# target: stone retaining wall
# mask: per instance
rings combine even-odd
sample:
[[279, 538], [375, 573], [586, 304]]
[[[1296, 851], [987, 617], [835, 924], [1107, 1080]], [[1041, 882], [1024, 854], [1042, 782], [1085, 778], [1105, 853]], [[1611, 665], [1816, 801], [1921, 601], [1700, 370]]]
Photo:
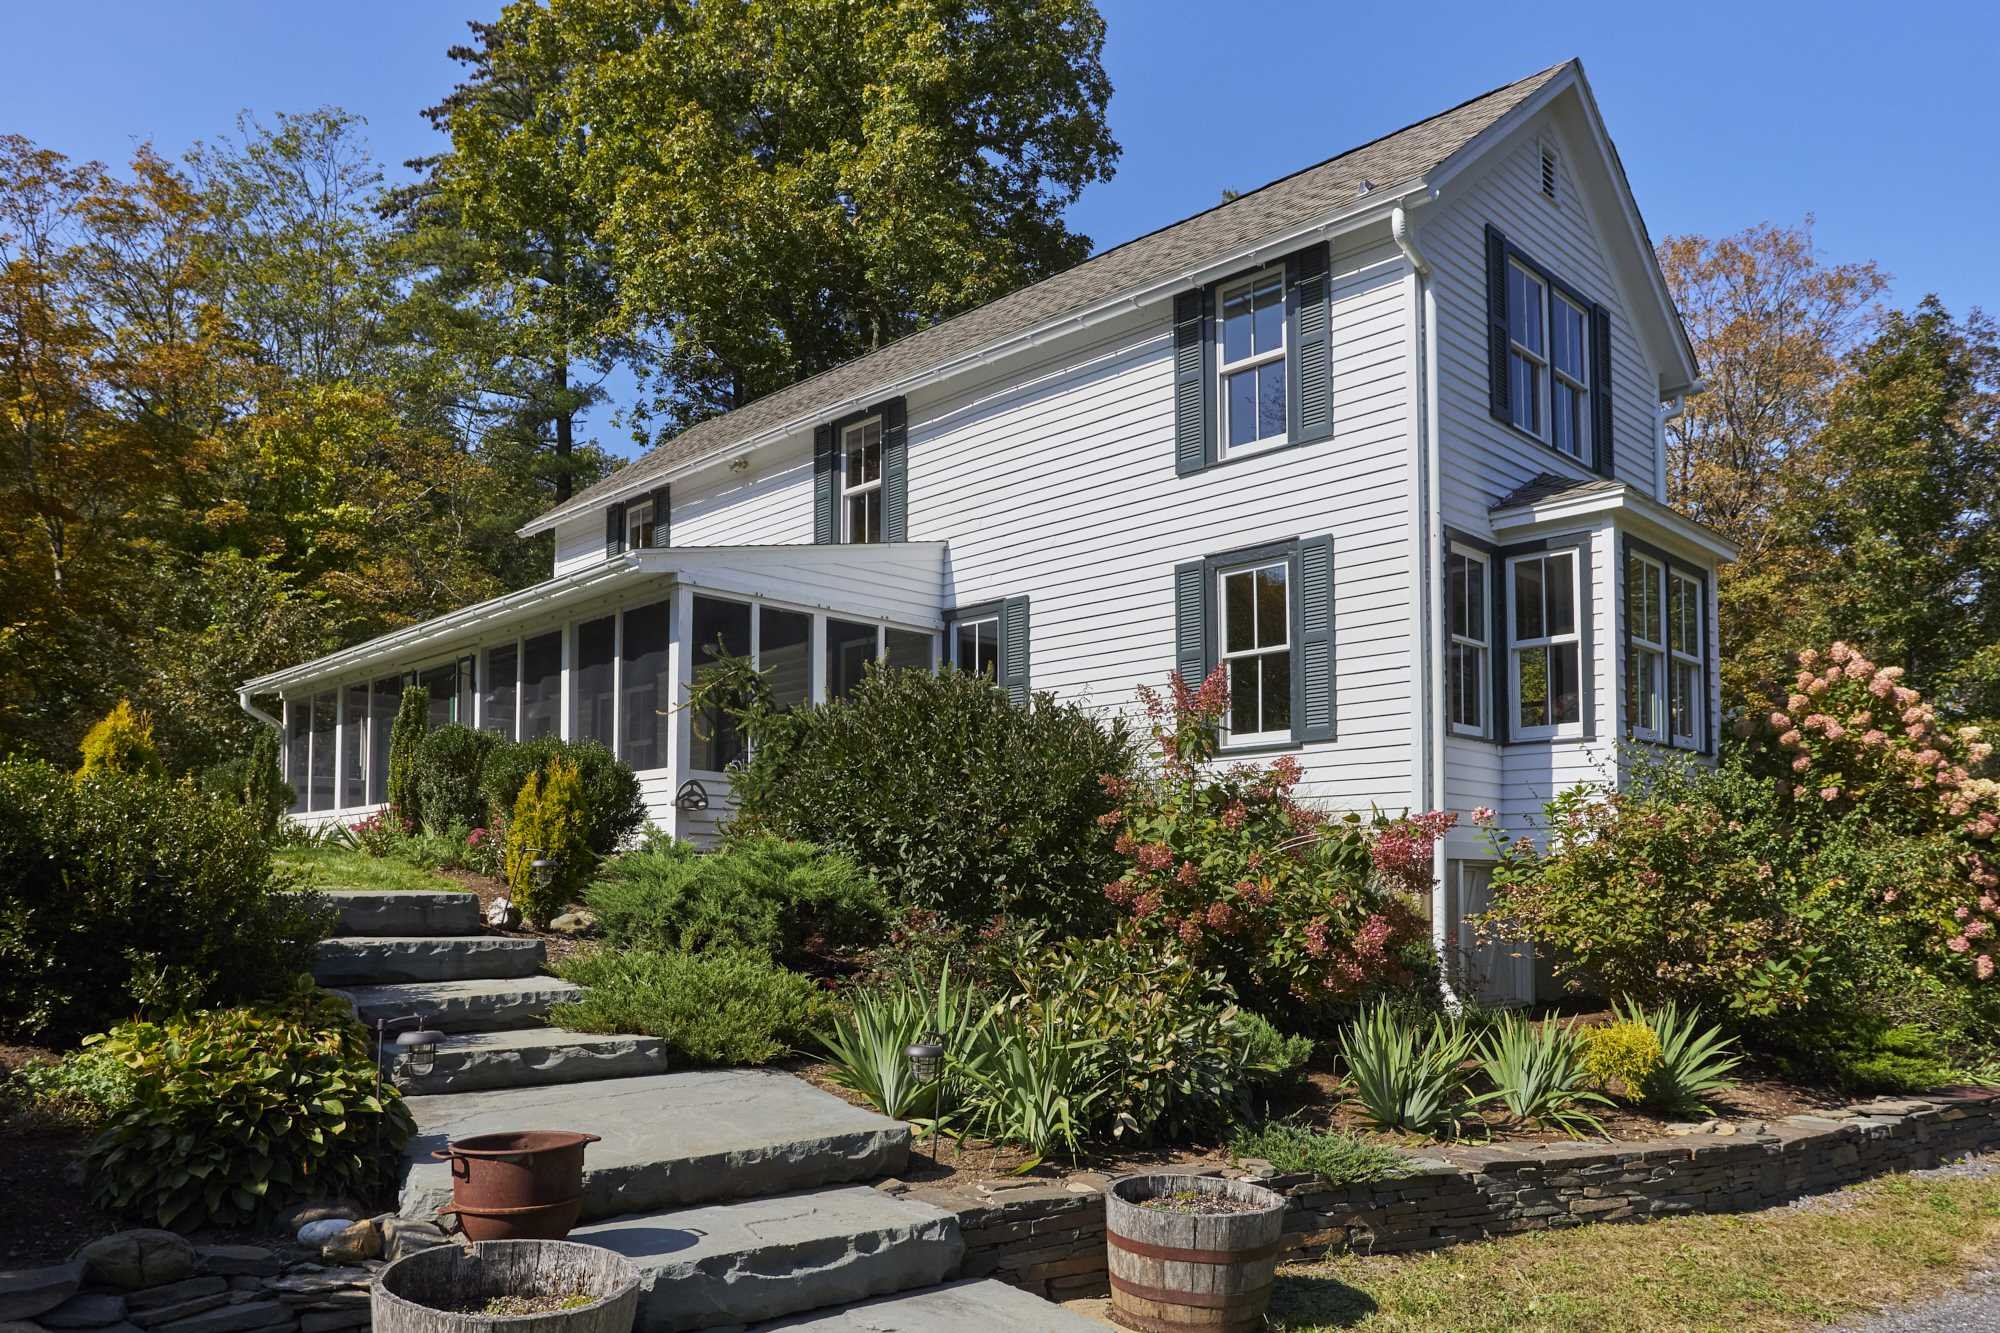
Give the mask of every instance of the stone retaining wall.
[[[1886, 1099], [1767, 1123], [1715, 1123], [1662, 1141], [1616, 1144], [1589, 1142], [1444, 1147], [1412, 1158], [1410, 1174], [1391, 1181], [1335, 1188], [1309, 1176], [1278, 1176], [1254, 1169], [1240, 1172], [1290, 1196], [1286, 1233], [1292, 1249], [1329, 1248], [1381, 1253], [1424, 1250], [1517, 1232], [1682, 1214], [1755, 1210], [1887, 1173], [1928, 1167], [2000, 1143], [2000, 1090], [1967, 1090], [1915, 1098]], [[1056, 1301], [1105, 1292], [1103, 1178], [1087, 1174], [1061, 1182], [986, 1183], [969, 1192], [916, 1189], [918, 1197], [957, 1212], [966, 1244], [965, 1276], [991, 1276]]]

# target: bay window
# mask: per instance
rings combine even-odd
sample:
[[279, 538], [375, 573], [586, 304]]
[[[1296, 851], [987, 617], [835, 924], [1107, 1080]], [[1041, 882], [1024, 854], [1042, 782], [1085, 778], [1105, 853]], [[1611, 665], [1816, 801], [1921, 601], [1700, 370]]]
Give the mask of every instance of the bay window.
[[1666, 688], [1665, 568], [1662, 563], [1629, 549], [1626, 556], [1625, 609], [1627, 620], [1626, 721], [1628, 732], [1640, 740], [1661, 741], [1666, 735]]
[[1560, 550], [1516, 557], [1509, 561], [1507, 591], [1510, 634], [1510, 673], [1515, 712], [1511, 732], [1519, 740], [1580, 733], [1583, 717], [1583, 661], [1578, 605], [1580, 598], [1578, 553], [1574, 550]]
[[1448, 558], [1449, 639], [1446, 668], [1449, 725], [1454, 733], [1478, 737], [1488, 734], [1488, 697], [1490, 693], [1490, 629], [1488, 608], [1489, 564], [1482, 554], [1454, 545]]
[[1669, 578], [1668, 625], [1671, 683], [1669, 702], [1670, 735], [1673, 743], [1697, 749], [1702, 745], [1705, 661], [1702, 639], [1706, 591], [1703, 582], [1675, 569]]

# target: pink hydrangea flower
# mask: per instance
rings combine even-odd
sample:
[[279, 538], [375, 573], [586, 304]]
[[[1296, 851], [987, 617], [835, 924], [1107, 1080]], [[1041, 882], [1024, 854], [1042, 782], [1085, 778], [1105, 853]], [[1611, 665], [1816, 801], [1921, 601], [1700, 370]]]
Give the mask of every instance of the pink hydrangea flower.
[[1961, 905], [1955, 909], [1953, 914], [1955, 918], [1960, 921], [1966, 921], [1971, 915], [1971, 909], [1967, 906]]
[[1962, 954], [1968, 952], [1971, 946], [1969, 940], [1962, 934], [1953, 937], [1947, 941], [1947, 946], [1952, 952]]
[[1775, 710], [1769, 714], [1770, 725], [1777, 730], [1785, 730], [1790, 728], [1792, 724], [1789, 716], [1785, 712]]
[[1792, 767], [1795, 772], [1804, 773], [1810, 768], [1811, 762], [1810, 756], [1802, 754], [1793, 759]]
[[1782, 732], [1778, 739], [1779, 744], [1785, 748], [1795, 748], [1801, 745], [1803, 741], [1802, 733], [1795, 728]]
[[1975, 965], [1975, 972], [1980, 981], [1990, 979], [1994, 971], [1994, 961], [1990, 955], [1982, 954], [1977, 957]]
[[1990, 935], [1993, 931], [1992, 923], [1984, 919], [1975, 919], [1968, 922], [1964, 928], [1963, 933], [1966, 937], [1973, 939], [1979, 939]]
[[1473, 822], [1478, 825], [1488, 825], [1494, 822], [1497, 817], [1496, 811], [1490, 806], [1481, 805], [1476, 807], [1471, 811], [1470, 816]]
[[1819, 789], [1818, 794], [1823, 801], [1832, 801], [1840, 797], [1840, 787], [1828, 785]]
[[1864, 744], [1872, 746], [1879, 746], [1885, 743], [1887, 739], [1886, 733], [1878, 729], [1871, 728], [1862, 735], [1861, 739]]

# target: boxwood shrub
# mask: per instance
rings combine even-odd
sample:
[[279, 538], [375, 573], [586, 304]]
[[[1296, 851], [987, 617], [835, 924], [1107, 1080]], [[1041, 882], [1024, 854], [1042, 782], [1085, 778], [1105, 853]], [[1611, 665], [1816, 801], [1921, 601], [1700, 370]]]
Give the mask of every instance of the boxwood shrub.
[[417, 821], [427, 834], [440, 835], [486, 825], [489, 807], [481, 789], [482, 768], [493, 751], [504, 743], [497, 734], [452, 723], [429, 732], [416, 742], [409, 767], [408, 790]]
[[479, 788], [492, 818], [504, 824], [529, 776], [545, 769], [552, 758], [563, 758], [579, 769], [586, 838], [591, 850], [599, 856], [609, 855], [643, 826], [646, 817], [639, 784], [631, 767], [615, 758], [608, 748], [596, 742], [573, 742], [547, 736], [494, 747], [483, 761]]

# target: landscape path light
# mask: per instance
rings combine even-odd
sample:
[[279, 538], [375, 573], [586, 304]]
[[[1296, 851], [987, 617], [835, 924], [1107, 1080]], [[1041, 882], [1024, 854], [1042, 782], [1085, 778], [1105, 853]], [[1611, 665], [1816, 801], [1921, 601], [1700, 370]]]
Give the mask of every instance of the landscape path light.
[[937, 1163], [937, 1140], [941, 1124], [941, 1110], [938, 1084], [943, 1071], [946, 1052], [942, 1033], [927, 1032], [920, 1035], [917, 1041], [905, 1049], [913, 1073], [921, 1087], [929, 1087], [932, 1091], [931, 1159], [934, 1167]]

